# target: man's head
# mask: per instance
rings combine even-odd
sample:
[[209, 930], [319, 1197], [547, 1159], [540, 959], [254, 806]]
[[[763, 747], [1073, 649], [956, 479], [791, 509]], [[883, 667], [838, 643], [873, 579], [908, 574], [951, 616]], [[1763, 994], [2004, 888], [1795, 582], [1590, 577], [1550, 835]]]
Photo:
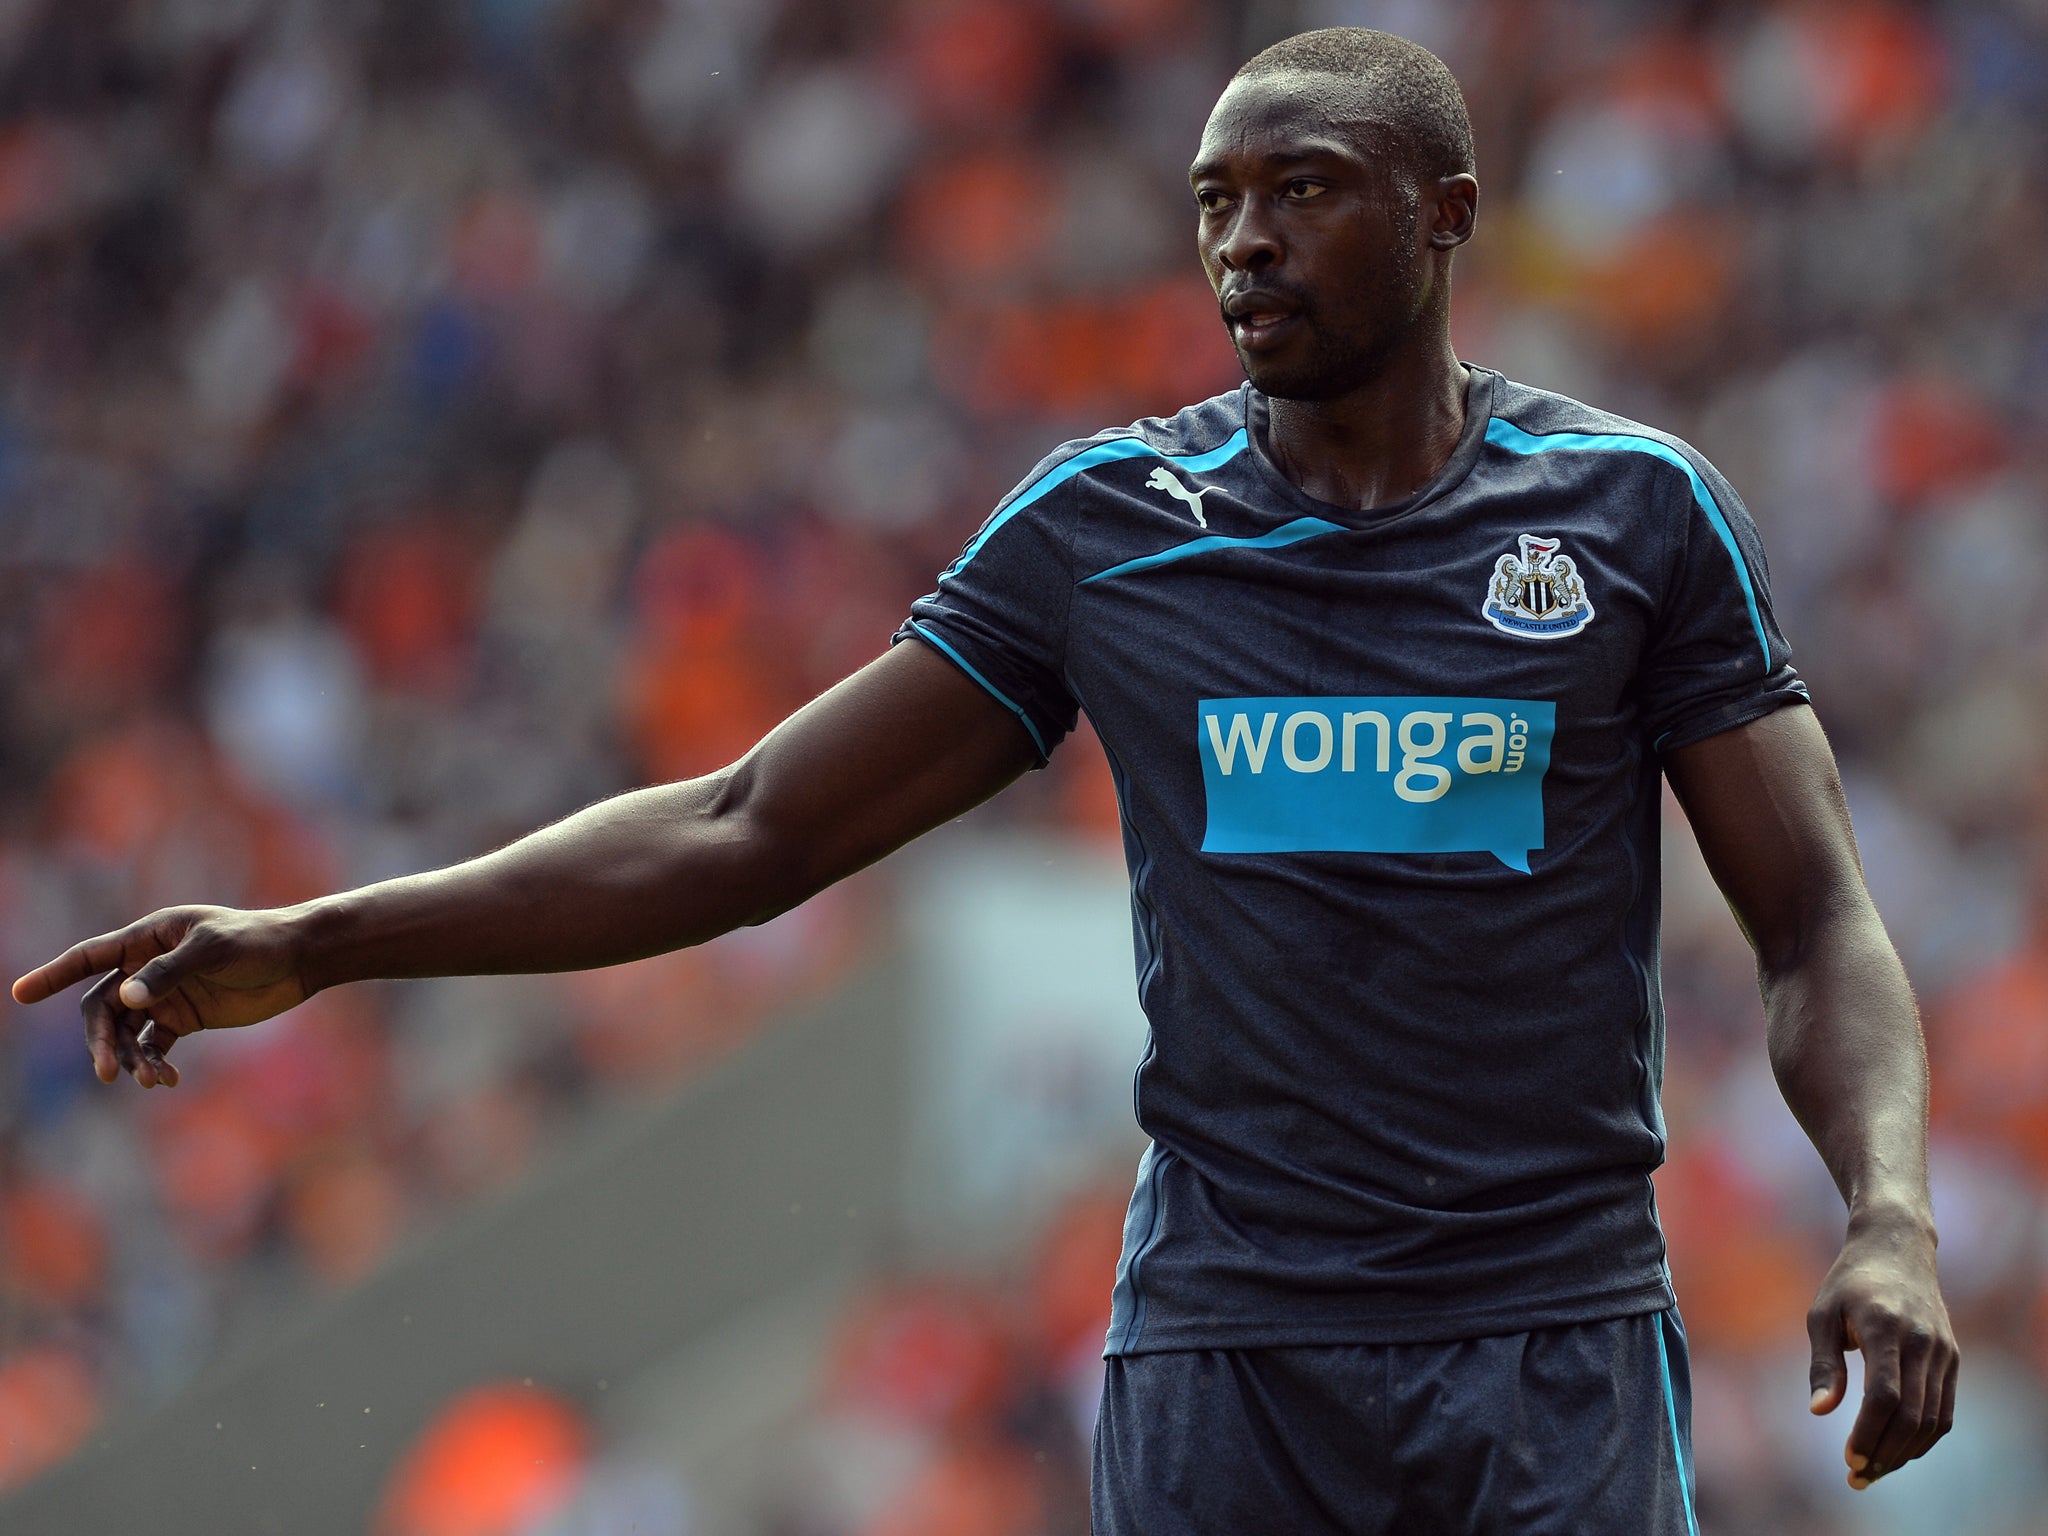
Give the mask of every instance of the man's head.
[[1200, 252], [1247, 375], [1267, 395], [1297, 399], [1333, 399], [1373, 379], [1404, 344], [1441, 334], [1447, 325], [1451, 253], [1471, 235], [1477, 195], [1470, 123], [1458, 85], [1440, 60], [1413, 42], [1369, 29], [1341, 28], [1300, 34], [1263, 51], [1237, 73], [1211, 113], [1190, 177], [1200, 207]]

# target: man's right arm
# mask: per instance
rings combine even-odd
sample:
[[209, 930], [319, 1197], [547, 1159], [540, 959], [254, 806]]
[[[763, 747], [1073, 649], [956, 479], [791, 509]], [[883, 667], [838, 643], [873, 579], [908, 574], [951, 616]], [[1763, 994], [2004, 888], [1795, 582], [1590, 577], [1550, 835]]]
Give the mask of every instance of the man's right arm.
[[615, 964], [705, 941], [733, 928], [765, 921], [995, 794], [1036, 762], [1036, 751], [1014, 716], [954, 666], [921, 643], [905, 642], [789, 717], [737, 763], [702, 778], [640, 789], [599, 803], [485, 856], [280, 910], [173, 907], [75, 947], [14, 983], [15, 999], [29, 1004], [98, 974], [83, 1003], [88, 1046], [103, 1082], [128, 1069], [146, 1087], [178, 1080], [163, 1054], [177, 1035], [258, 1022], [329, 986], [360, 979], [573, 970]]

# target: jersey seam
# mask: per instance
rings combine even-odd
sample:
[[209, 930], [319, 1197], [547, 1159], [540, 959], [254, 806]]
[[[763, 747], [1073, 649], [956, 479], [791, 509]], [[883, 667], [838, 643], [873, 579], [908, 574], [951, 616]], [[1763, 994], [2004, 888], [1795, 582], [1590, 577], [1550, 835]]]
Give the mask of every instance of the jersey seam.
[[1664, 495], [1659, 517], [1660, 539], [1659, 569], [1663, 578], [1658, 600], [1657, 617], [1659, 629], [1663, 627], [1674, 605], [1677, 580], [1676, 567], [1679, 557], [1672, 548], [1682, 534], [1689, 552], [1692, 527], [1689, 484], [1686, 515], [1682, 523], [1670, 513], [1669, 502], [1677, 487], [1671, 474], [1659, 474], [1658, 479]]
[[[1147, 1300], [1141, 1284], [1141, 1269], [1144, 1261], [1157, 1246], [1163, 1232], [1163, 1163], [1173, 1153], [1154, 1139], [1143, 1162], [1143, 1186], [1148, 1196], [1149, 1218], [1144, 1236], [1136, 1243], [1123, 1267], [1123, 1281], [1130, 1299], [1130, 1314], [1121, 1329], [1105, 1342], [1105, 1354], [1134, 1352], [1143, 1335], [1146, 1320]], [[1146, 1054], [1148, 1059], [1156, 1048], [1156, 1040]]]
[[1015, 715], [1028, 733], [1043, 763], [1049, 761], [1050, 753], [1043, 736], [1028, 712], [999, 689], [951, 644], [920, 620], [913, 618], [907, 621], [909, 629], [921, 639], [938, 650], [996, 701]]
[[[1146, 931], [1147, 961], [1137, 980], [1136, 991], [1141, 1010], [1148, 1014], [1148, 1046], [1132, 1075], [1132, 1099], [1134, 1116], [1142, 1126], [1144, 1116], [1139, 1092], [1145, 1069], [1156, 1054], [1157, 1044], [1146, 1003], [1150, 988], [1163, 962], [1163, 949], [1157, 911], [1145, 886], [1152, 867], [1151, 851], [1134, 817], [1127, 813], [1129, 775], [1098, 730], [1097, 735], [1118, 786], [1120, 816], [1139, 852], [1131, 877], [1133, 899]], [[1133, 1249], [1122, 1278], [1130, 1296], [1131, 1313], [1116, 1341], [1118, 1346], [1128, 1348], [1141, 1336], [1146, 1312], [1145, 1297], [1141, 1287], [1141, 1262], [1158, 1240], [1161, 1219], [1157, 1164], [1167, 1153], [1154, 1142], [1155, 1154], [1147, 1174], [1154, 1204], [1153, 1221], [1144, 1239]]]
[[[1145, 1006], [1148, 989], [1161, 964], [1161, 951], [1157, 912], [1144, 886], [1152, 867], [1151, 851], [1135, 819], [1125, 809], [1125, 794], [1119, 794], [1120, 818], [1130, 831], [1139, 853], [1137, 866], [1132, 873], [1132, 890], [1145, 922], [1150, 953], [1146, 967], [1137, 980], [1137, 995], [1142, 1010]], [[1119, 759], [1098, 731], [1097, 736], [1120, 789], [1131, 781]]]
[[[1077, 585], [1078, 559], [1076, 549], [1080, 518], [1077, 514], [1067, 517], [1066, 550], [1069, 582], [1064, 592], [1064, 604], [1062, 616], [1060, 651], [1063, 677], [1067, 671], [1067, 663], [1071, 653], [1071, 617], [1074, 593]], [[1070, 677], [1066, 677], [1069, 694], [1077, 697]]]
[[[1667, 1138], [1659, 1127], [1660, 1086], [1651, 1062], [1650, 1040], [1655, 1024], [1653, 1002], [1648, 970], [1644, 960], [1635, 950], [1633, 929], [1646, 891], [1645, 864], [1625, 814], [1618, 827], [1629, 871], [1630, 889], [1622, 920], [1621, 943], [1625, 959], [1636, 980], [1640, 998], [1639, 1012], [1633, 1023], [1633, 1048], [1641, 1081], [1639, 1102], [1648, 1113], [1645, 1126], [1656, 1142], [1658, 1163], [1662, 1162]], [[1639, 762], [1635, 773], [1640, 784], [1644, 766]]]

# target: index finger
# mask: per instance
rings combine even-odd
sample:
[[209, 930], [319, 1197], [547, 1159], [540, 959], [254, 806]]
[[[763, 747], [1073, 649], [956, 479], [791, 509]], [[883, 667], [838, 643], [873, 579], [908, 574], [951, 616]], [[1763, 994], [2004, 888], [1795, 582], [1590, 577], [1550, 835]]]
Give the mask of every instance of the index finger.
[[113, 969], [127, 969], [128, 946], [138, 929], [134, 924], [127, 928], [87, 940], [75, 945], [53, 960], [17, 979], [11, 989], [14, 1000], [23, 1006], [40, 1002], [79, 982]]
[[1900, 1332], [1893, 1326], [1880, 1326], [1861, 1329], [1865, 1379], [1862, 1405], [1845, 1444], [1845, 1457], [1851, 1470], [1851, 1486], [1864, 1486], [1892, 1468], [1871, 1463], [1903, 1399], [1903, 1363]]

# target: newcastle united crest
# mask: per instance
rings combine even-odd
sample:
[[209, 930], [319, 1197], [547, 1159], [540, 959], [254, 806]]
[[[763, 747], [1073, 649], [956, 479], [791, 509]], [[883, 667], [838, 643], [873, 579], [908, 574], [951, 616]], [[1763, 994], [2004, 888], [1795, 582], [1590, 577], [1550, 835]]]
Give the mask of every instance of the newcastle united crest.
[[1502, 554], [1496, 564], [1482, 611], [1489, 623], [1504, 633], [1533, 638], [1549, 638], [1573, 634], [1583, 629], [1595, 614], [1573, 559], [1560, 553], [1560, 540], [1523, 534], [1518, 539], [1520, 554]]

